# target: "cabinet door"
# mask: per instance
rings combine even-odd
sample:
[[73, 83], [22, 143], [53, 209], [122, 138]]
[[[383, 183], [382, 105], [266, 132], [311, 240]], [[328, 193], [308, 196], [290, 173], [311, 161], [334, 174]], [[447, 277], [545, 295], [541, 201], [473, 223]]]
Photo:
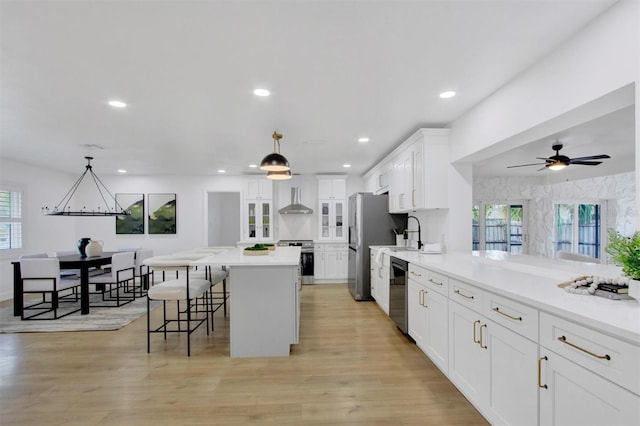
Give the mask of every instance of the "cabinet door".
[[272, 240], [272, 206], [270, 202], [268, 202], [257, 200], [248, 200], [246, 203], [246, 215], [245, 222], [247, 231], [245, 236], [247, 241], [257, 241]]
[[346, 179], [319, 179], [318, 184], [318, 197], [321, 199], [346, 199]]
[[541, 363], [542, 377], [539, 390], [540, 400], [540, 424], [551, 425], [640, 425], [640, 397], [639, 397], [607, 380], [541, 346]]
[[389, 314], [389, 301], [390, 297], [389, 290], [390, 292], [389, 284], [390, 276], [388, 262], [386, 267], [383, 263], [379, 268], [379, 272], [378, 293], [380, 302], [380, 306], [387, 315]]
[[[423, 186], [424, 182], [423, 165], [424, 167], [423, 156], [423, 144], [419, 142], [412, 147], [412, 161], [411, 176], [412, 184], [411, 203], [413, 209], [420, 209], [424, 207], [424, 196], [423, 198], [424, 191]], [[441, 184], [433, 182], [435, 184]]]
[[424, 307], [424, 298], [425, 288], [419, 283], [412, 279], [408, 279], [407, 311], [408, 319], [408, 333], [416, 342], [417, 346], [421, 348], [424, 352], [425, 336], [426, 332], [425, 328], [426, 324], [426, 310]]
[[346, 280], [348, 275], [348, 249], [346, 250], [342, 250], [338, 251], [338, 261], [336, 271], [337, 269], [337, 278]]
[[338, 277], [337, 269], [338, 265], [338, 252], [334, 250], [331, 251], [327, 251], [323, 254], [325, 254], [325, 278], [330, 278], [330, 279]]
[[272, 199], [272, 189], [273, 185], [271, 180], [267, 179], [254, 179], [247, 182], [247, 190], [245, 198], [250, 199]]
[[314, 254], [314, 278], [318, 279], [322, 279], [326, 278], [325, 275], [325, 252], [320, 252], [316, 251]]
[[319, 237], [320, 240], [331, 240], [331, 214], [332, 216], [331, 207], [331, 200], [320, 200], [320, 213], [319, 218], [320, 222]]
[[345, 226], [346, 212], [345, 213], [346, 205], [346, 201], [334, 201], [333, 219], [334, 223], [333, 234], [334, 239], [339, 240], [346, 240]]
[[488, 351], [480, 346], [480, 328], [482, 323], [480, 315], [454, 302], [449, 301], [449, 325], [450, 331], [449, 354], [449, 378], [467, 398], [479, 407], [486, 407], [487, 395], [489, 386]]
[[425, 314], [424, 339], [424, 343], [421, 347], [427, 356], [447, 375], [448, 371], [448, 299], [440, 294], [428, 288], [424, 287], [423, 303]]
[[370, 281], [371, 295], [374, 300], [378, 301], [377, 288], [377, 281], [378, 271], [379, 264], [375, 260], [375, 253], [372, 249], [370, 259]]
[[490, 387], [485, 393], [488, 398], [488, 409], [491, 423], [498, 424], [521, 425], [538, 425], [538, 403], [537, 372], [538, 348], [537, 344], [491, 321], [487, 321], [482, 331], [482, 342], [489, 354], [489, 364], [485, 367], [490, 373]]
[[272, 214], [271, 203], [265, 202], [260, 204], [261, 210], [261, 240], [270, 240], [272, 235], [272, 225], [271, 227], [272, 219]]

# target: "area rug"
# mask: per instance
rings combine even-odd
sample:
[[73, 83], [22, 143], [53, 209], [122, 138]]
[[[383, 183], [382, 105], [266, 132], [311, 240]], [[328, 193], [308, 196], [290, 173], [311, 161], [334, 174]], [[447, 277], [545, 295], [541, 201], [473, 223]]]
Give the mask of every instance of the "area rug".
[[[82, 315], [78, 312], [56, 320], [32, 320], [22, 321], [19, 316], [13, 316], [13, 304], [0, 308], [0, 333], [45, 332], [88, 331], [117, 330], [146, 314], [147, 310], [146, 297], [142, 297], [124, 306], [109, 308], [92, 307], [88, 315]], [[160, 306], [161, 302], [153, 301], [150, 309]]]

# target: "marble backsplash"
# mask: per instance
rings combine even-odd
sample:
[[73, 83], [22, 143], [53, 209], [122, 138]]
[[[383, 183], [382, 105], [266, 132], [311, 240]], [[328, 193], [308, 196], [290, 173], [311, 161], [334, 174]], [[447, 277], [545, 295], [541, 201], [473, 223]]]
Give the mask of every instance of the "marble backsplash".
[[552, 204], [560, 202], [589, 202], [606, 200], [607, 206], [606, 227], [613, 228], [627, 235], [634, 233], [638, 228], [635, 210], [635, 171], [608, 176], [576, 180], [552, 184], [524, 177], [475, 177], [473, 185], [473, 202], [501, 202], [526, 201], [528, 206], [528, 253], [550, 257], [554, 256], [553, 237], [554, 216]]

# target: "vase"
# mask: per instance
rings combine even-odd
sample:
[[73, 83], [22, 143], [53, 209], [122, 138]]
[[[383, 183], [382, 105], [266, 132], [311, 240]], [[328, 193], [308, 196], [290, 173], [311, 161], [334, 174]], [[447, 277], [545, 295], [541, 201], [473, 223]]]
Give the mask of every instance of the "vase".
[[85, 249], [87, 257], [94, 257], [101, 256], [102, 254], [102, 250], [103, 242], [98, 240], [90, 240]]
[[628, 295], [640, 303], [640, 280], [632, 279], [630, 279], [628, 285], [629, 286]]
[[82, 258], [87, 257], [86, 252], [86, 247], [89, 243], [91, 239], [89, 238], [81, 238], [78, 242], [78, 250]]

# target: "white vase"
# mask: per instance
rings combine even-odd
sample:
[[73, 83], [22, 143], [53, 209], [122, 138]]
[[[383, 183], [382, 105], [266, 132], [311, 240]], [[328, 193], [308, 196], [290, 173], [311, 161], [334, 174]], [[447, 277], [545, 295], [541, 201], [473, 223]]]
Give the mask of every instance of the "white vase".
[[94, 257], [101, 256], [103, 251], [102, 252], [102, 248], [103, 242], [98, 240], [91, 240], [87, 246], [86, 246], [85, 250], [88, 257]]
[[629, 296], [636, 300], [636, 301], [640, 303], [640, 280], [630, 279], [628, 284], [629, 288], [629, 293], [628, 291]]

